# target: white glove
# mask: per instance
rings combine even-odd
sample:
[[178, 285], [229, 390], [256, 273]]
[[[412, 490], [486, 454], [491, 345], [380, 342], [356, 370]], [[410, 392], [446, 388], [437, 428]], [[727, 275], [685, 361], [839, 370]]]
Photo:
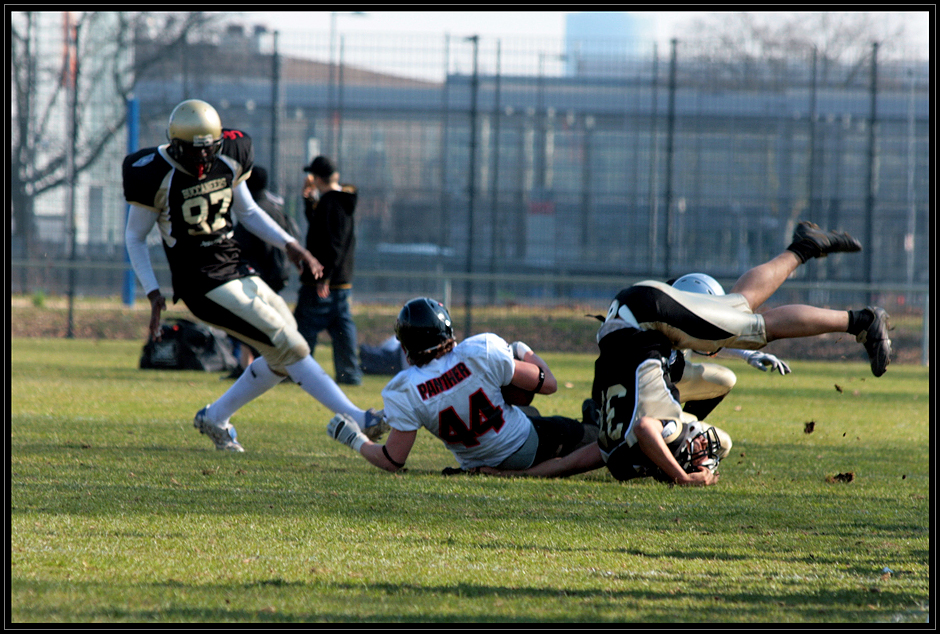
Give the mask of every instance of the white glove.
[[520, 341], [516, 341], [511, 344], [511, 348], [514, 358], [518, 360], [524, 360], [526, 353], [533, 352], [531, 348], [526, 344]]
[[358, 453], [363, 444], [368, 441], [368, 437], [362, 432], [359, 426], [352, 418], [345, 414], [339, 413], [334, 416], [327, 425], [327, 432], [330, 437], [350, 447]]
[[747, 358], [747, 362], [752, 366], [763, 371], [774, 370], [778, 371], [782, 375], [786, 375], [792, 371], [785, 362], [779, 359], [774, 355], [753, 350]]

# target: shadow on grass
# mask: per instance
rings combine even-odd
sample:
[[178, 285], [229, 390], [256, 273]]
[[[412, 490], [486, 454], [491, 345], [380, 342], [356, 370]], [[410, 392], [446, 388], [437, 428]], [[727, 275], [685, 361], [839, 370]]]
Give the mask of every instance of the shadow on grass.
[[[541, 587], [514, 587], [466, 582], [447, 584], [333, 582], [324, 580], [288, 581], [275, 577], [249, 583], [196, 585], [174, 580], [125, 587], [102, 583], [14, 581], [11, 588], [14, 624], [17, 611], [27, 612], [18, 599], [62, 593], [69, 598], [52, 607], [31, 606], [21, 622], [108, 622], [168, 623], [227, 622], [295, 623], [310, 622], [402, 622], [445, 623], [477, 622], [510, 623], [639, 623], [756, 623], [774, 614], [778, 622], [868, 623], [895, 620], [900, 613], [908, 622], [923, 621], [929, 615], [925, 606], [912, 606], [910, 593], [888, 589], [819, 590], [809, 591], [798, 581], [778, 583], [773, 594], [745, 591], [732, 591], [696, 580], [662, 593], [646, 587], [634, 589], [573, 589], [562, 585]], [[102, 603], [120, 603], [116, 596], [147, 596], [146, 602], [164, 605], [160, 608], [93, 607]], [[303, 596], [316, 596], [317, 609], [298, 610], [272, 607], [295, 604]], [[524, 607], [534, 602], [555, 607], [540, 608], [542, 615], [535, 615]], [[198, 607], [218, 603], [219, 607]]]

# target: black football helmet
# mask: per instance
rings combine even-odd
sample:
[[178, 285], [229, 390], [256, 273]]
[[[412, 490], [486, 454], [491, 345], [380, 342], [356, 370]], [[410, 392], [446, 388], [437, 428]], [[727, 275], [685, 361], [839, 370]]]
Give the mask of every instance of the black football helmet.
[[170, 142], [169, 155], [186, 170], [201, 179], [211, 168], [222, 146], [222, 127], [220, 118], [217, 112], [209, 103], [196, 99], [191, 99], [182, 102], [176, 106], [170, 116], [167, 133]]
[[396, 336], [409, 357], [422, 353], [436, 347], [453, 338], [453, 329], [451, 317], [443, 304], [433, 299], [424, 297], [413, 299], [406, 303], [399, 313], [395, 326]]

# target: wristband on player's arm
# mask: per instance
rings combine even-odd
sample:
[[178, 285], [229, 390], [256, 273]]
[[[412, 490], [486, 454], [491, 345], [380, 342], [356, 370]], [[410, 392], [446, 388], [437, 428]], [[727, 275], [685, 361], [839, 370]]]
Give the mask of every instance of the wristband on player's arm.
[[389, 454], [385, 445], [383, 443], [382, 447], [382, 451], [386, 459], [392, 464], [396, 467], [400, 469], [404, 467], [404, 463], [400, 463], [394, 460]]

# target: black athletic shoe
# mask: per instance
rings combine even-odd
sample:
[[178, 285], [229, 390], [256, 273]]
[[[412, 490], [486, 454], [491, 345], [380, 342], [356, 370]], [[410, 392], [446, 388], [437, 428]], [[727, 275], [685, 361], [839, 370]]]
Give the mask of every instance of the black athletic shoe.
[[872, 373], [877, 377], [883, 376], [890, 362], [891, 346], [891, 341], [888, 334], [889, 316], [884, 309], [877, 307], [867, 307], [863, 310], [871, 312], [874, 316], [872, 323], [867, 329], [856, 335], [856, 340], [864, 345], [870, 360]]
[[829, 253], [846, 252], [856, 252], [861, 251], [862, 247], [860, 242], [846, 232], [827, 231], [823, 230], [816, 224], [808, 221], [801, 221], [794, 230], [793, 239], [794, 244], [799, 243], [807, 248], [812, 257], [826, 257]]

